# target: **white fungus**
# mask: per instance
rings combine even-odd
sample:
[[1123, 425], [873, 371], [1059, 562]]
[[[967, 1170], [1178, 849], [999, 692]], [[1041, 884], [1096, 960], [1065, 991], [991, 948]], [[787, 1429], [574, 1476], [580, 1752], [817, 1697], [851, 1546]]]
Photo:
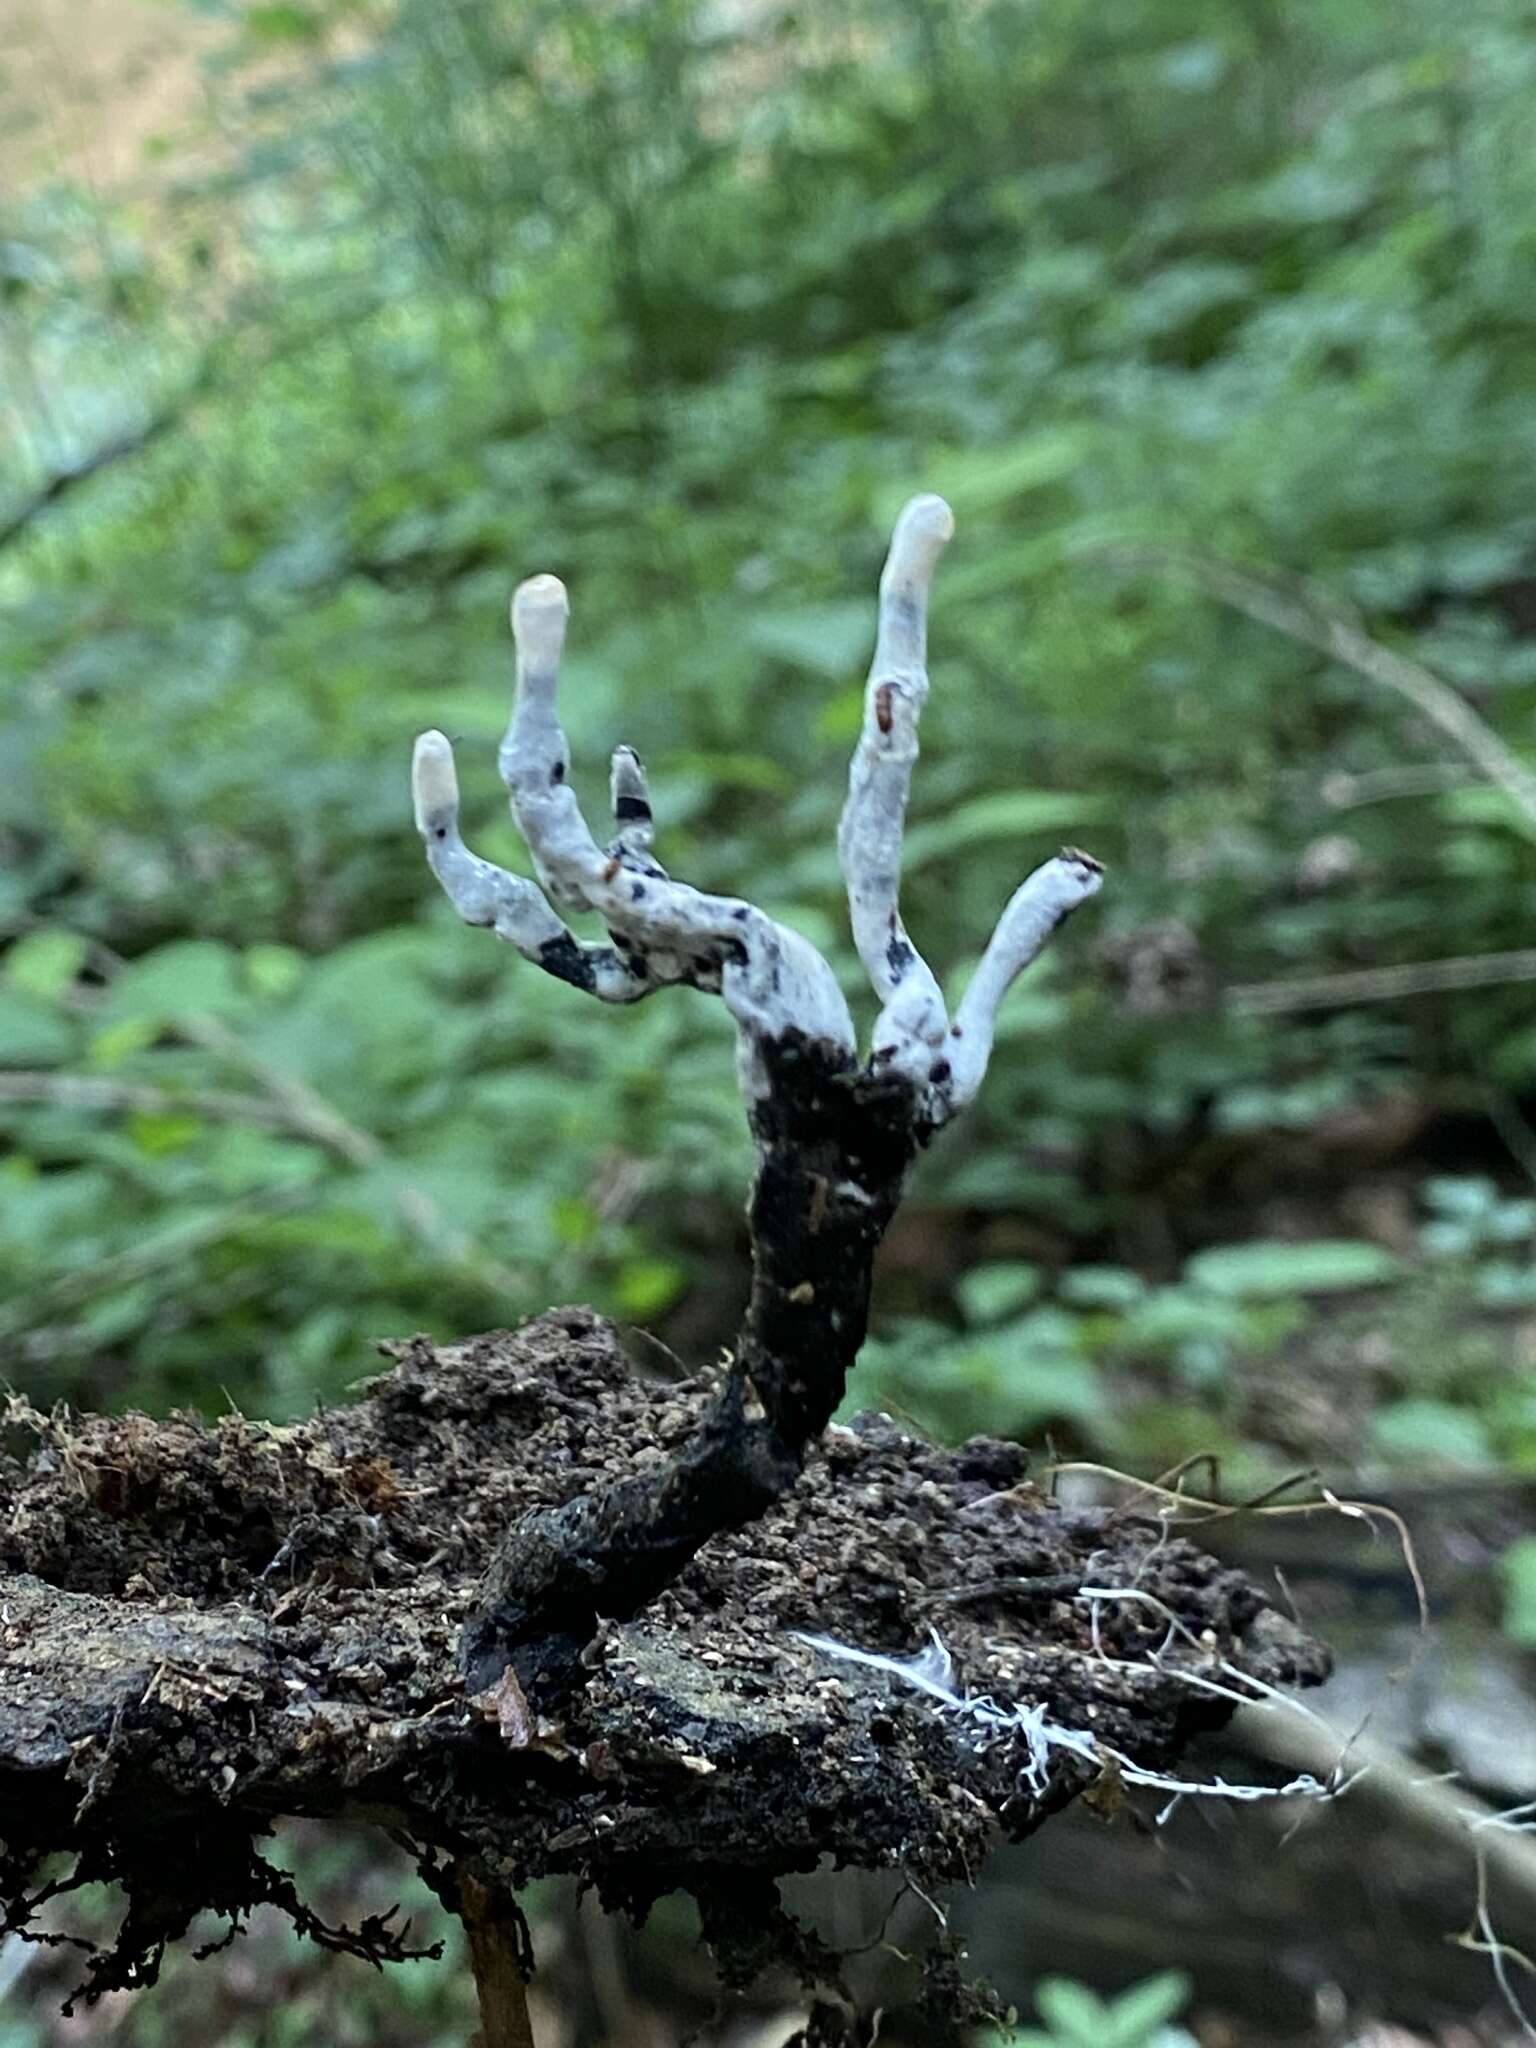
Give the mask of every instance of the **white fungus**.
[[[571, 783], [569, 751], [555, 697], [569, 607], [563, 583], [543, 574], [521, 584], [510, 607], [517, 661], [514, 703], [498, 762], [539, 882], [516, 876], [470, 853], [459, 836], [457, 783], [451, 746], [441, 732], [424, 733], [417, 742], [413, 779], [416, 819], [433, 871], [463, 919], [490, 928], [547, 971], [609, 1002], [626, 1003], [679, 983], [719, 993], [738, 1025], [742, 1084], [750, 1102], [768, 1091], [763, 1051], [797, 1034], [850, 1065], [857, 1051], [854, 1027], [834, 973], [813, 946], [748, 902], [706, 893], [671, 879], [652, 857], [653, 819], [643, 765], [629, 746], [615, 750], [610, 774], [615, 836], [606, 848], [593, 838]], [[951, 1024], [937, 980], [904, 929], [899, 908], [901, 845], [920, 715], [927, 695], [926, 642], [928, 597], [935, 565], [954, 528], [949, 506], [935, 495], [912, 498], [898, 518], [880, 583], [877, 642], [837, 841], [855, 942], [881, 1007], [871, 1043], [871, 1064], [910, 1082], [916, 1121], [935, 1130], [972, 1099], [986, 1070], [1000, 1000], [1068, 913], [1098, 889], [1102, 871], [1088, 856], [1069, 851], [1037, 868], [1011, 899]], [[607, 928], [608, 942], [579, 940], [559, 912], [593, 912]]]

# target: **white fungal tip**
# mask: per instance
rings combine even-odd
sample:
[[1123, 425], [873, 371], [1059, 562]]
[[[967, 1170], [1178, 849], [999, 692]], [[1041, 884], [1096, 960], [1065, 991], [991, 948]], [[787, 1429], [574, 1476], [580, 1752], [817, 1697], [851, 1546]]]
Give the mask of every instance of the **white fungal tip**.
[[526, 666], [532, 669], [551, 668], [558, 662], [563, 642], [569, 607], [566, 589], [561, 580], [549, 573], [528, 579], [517, 587], [511, 602], [511, 626], [514, 640]]
[[1093, 856], [1073, 847], [1063, 847], [1056, 859], [1067, 891], [1076, 902], [1085, 900], [1098, 892], [1102, 886], [1104, 875], [1104, 865]]
[[441, 813], [457, 811], [459, 792], [452, 748], [446, 736], [435, 728], [420, 735], [415, 744], [412, 772], [412, 787], [417, 829], [424, 834], [441, 818]]
[[952, 537], [955, 529], [954, 515], [948, 503], [938, 494], [926, 493], [917, 495], [908, 501], [898, 518], [896, 533], [907, 527], [914, 533], [932, 537], [941, 545]]
[[914, 497], [903, 507], [893, 530], [882, 587], [916, 583], [925, 588], [931, 578], [938, 556], [955, 531], [952, 510], [943, 498], [931, 493]]
[[518, 586], [513, 596], [513, 614], [515, 620], [520, 612], [554, 605], [564, 611], [568, 609], [568, 598], [566, 588], [559, 578], [551, 574], [543, 573], [527, 579]]

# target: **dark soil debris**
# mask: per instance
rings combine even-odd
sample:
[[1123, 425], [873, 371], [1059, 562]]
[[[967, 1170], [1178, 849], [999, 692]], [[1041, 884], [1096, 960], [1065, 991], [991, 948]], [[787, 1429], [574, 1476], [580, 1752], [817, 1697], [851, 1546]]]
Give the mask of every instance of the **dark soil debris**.
[[[1316, 1683], [1327, 1659], [1245, 1579], [1144, 1519], [1057, 1507], [1029, 1483], [1021, 1449], [985, 1440], [942, 1451], [873, 1416], [829, 1433], [793, 1493], [759, 1523], [714, 1541], [635, 1621], [603, 1624], [583, 1658], [584, 1684], [536, 1713], [518, 1689], [471, 1701], [457, 1672], [457, 1636], [495, 1542], [512, 1520], [665, 1458], [689, 1433], [707, 1387], [638, 1381], [608, 1327], [587, 1311], [565, 1311], [457, 1346], [404, 1342], [359, 1402], [284, 1429], [245, 1420], [41, 1415], [12, 1400], [0, 1469], [0, 1928], [27, 1918], [26, 1870], [54, 1849], [102, 1861], [126, 1829], [138, 1843], [195, 1829], [237, 1843], [287, 1813], [381, 1818], [428, 1852], [471, 1853], [507, 1882], [568, 1870], [637, 1911], [670, 1888], [709, 1889], [717, 1900], [826, 1857], [867, 1867], [899, 1862], [925, 1884], [974, 1873], [996, 1828], [1022, 1835], [1094, 1776], [1072, 1762], [1039, 1799], [1021, 1789], [1020, 1758], [886, 1676], [810, 1649], [797, 1631], [907, 1656], [940, 1631], [965, 1691], [1032, 1704], [1159, 1769], [1228, 1710], [1177, 1675], [1220, 1656], [1269, 1683]], [[1082, 1585], [1136, 1587], [1173, 1613], [1192, 1639], [1155, 1667], [1168, 1622], [1149, 1604], [1100, 1603], [1097, 1642]]]

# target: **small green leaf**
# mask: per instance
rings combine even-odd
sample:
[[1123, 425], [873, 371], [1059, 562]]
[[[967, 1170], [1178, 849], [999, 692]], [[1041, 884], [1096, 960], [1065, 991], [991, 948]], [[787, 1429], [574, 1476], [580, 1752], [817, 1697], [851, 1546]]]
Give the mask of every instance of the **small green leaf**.
[[1426, 1204], [1446, 1216], [1468, 1221], [1485, 1217], [1497, 1205], [1499, 1192], [1495, 1182], [1488, 1177], [1472, 1175], [1463, 1176], [1443, 1175], [1431, 1177], [1423, 1183], [1422, 1197]]
[[1130, 1351], [1146, 1350], [1162, 1355], [1173, 1355], [1187, 1343], [1226, 1343], [1236, 1341], [1245, 1333], [1245, 1312], [1235, 1303], [1189, 1285], [1157, 1288], [1130, 1309], [1118, 1339], [1121, 1346]]
[[[265, 1246], [302, 1255], [325, 1253], [362, 1259], [378, 1259], [396, 1254], [397, 1244], [386, 1228], [374, 1217], [359, 1208], [338, 1206], [308, 1209], [303, 1214], [262, 1220], [251, 1233]], [[351, 1191], [369, 1193], [354, 1182]]]
[[550, 1205], [550, 1216], [557, 1238], [565, 1245], [579, 1247], [592, 1241], [598, 1225], [598, 1218], [591, 1204], [579, 1197], [562, 1195], [555, 1198]]
[[1035, 1988], [1035, 2006], [1054, 2033], [1073, 2048], [1104, 2048], [1109, 2013], [1103, 2001], [1087, 1986], [1065, 1977], [1046, 1977]]
[[1108, 1265], [1085, 1265], [1072, 1268], [1062, 1275], [1058, 1288], [1061, 1298], [1075, 1307], [1113, 1311], [1127, 1310], [1143, 1299], [1148, 1292], [1146, 1283], [1139, 1275], [1127, 1269]]
[[306, 964], [305, 956], [295, 948], [276, 944], [257, 944], [246, 949], [243, 956], [243, 965], [246, 981], [255, 994], [263, 997], [280, 998], [291, 993], [303, 977]]
[[155, 1019], [170, 1023], [179, 1017], [201, 1013], [225, 1014], [239, 1009], [245, 1000], [237, 982], [238, 956], [233, 949], [210, 940], [178, 942], [162, 946], [126, 967], [112, 983], [103, 1010], [110, 1020]]
[[126, 1119], [125, 1129], [135, 1145], [149, 1157], [160, 1157], [183, 1151], [200, 1137], [206, 1128], [203, 1120], [195, 1115], [168, 1110], [136, 1113]]
[[1108, 1406], [1098, 1368], [1085, 1357], [1030, 1341], [1028, 1318], [1002, 1339], [993, 1339], [980, 1355], [998, 1375], [1009, 1426], [1019, 1433], [1052, 1421], [1072, 1421], [1091, 1431], [1102, 1419]]
[[307, 9], [279, 0], [267, 0], [267, 4], [247, 5], [241, 23], [252, 42], [271, 45], [315, 42], [321, 37], [322, 27], [319, 17]]
[[840, 746], [856, 740], [861, 728], [863, 713], [863, 690], [849, 689], [838, 693], [824, 702], [816, 713], [813, 723], [813, 735], [817, 742], [829, 746]]
[[1260, 1300], [1280, 1298], [1288, 1294], [1326, 1293], [1384, 1284], [1400, 1275], [1400, 1261], [1386, 1250], [1364, 1241], [1321, 1240], [1301, 1243], [1264, 1242], [1211, 1249], [1190, 1259], [1185, 1276], [1201, 1287], [1226, 1298]]
[[38, 997], [0, 986], [0, 1068], [55, 1064], [68, 1058], [73, 1050], [76, 1035], [68, 1020], [51, 1004]]
[[59, 929], [49, 929], [31, 933], [16, 942], [4, 956], [5, 979], [12, 988], [47, 1002], [57, 1002], [74, 983], [88, 952], [88, 942], [79, 934]]
[[1372, 1438], [1379, 1453], [1395, 1462], [1486, 1467], [1495, 1461], [1485, 1425], [1477, 1415], [1451, 1404], [1425, 1397], [1392, 1402], [1377, 1413], [1372, 1422]]
[[997, 839], [1013, 841], [1045, 834], [1060, 835], [1107, 816], [1109, 805], [1103, 798], [1052, 790], [1012, 790], [980, 796], [961, 804], [942, 819], [916, 826], [907, 833], [902, 852], [902, 870], [910, 875], [933, 860], [974, 845]]
[[1057, 427], [1041, 430], [1006, 446], [956, 453], [929, 466], [929, 486], [948, 499], [962, 517], [1009, 502], [1019, 495], [1060, 480], [1080, 464], [1088, 449], [1088, 435], [1080, 427]]
[[126, 1018], [97, 1030], [89, 1041], [88, 1052], [90, 1065], [99, 1069], [110, 1069], [153, 1044], [162, 1027], [155, 1017], [138, 1016]]
[[1502, 1624], [1505, 1633], [1513, 1642], [1536, 1649], [1536, 1536], [1525, 1536], [1515, 1541], [1498, 1561], [1504, 1593]]
[[1168, 1970], [1154, 1975], [1131, 1987], [1113, 2002], [1103, 2048], [1141, 2048], [1153, 2041], [1165, 2024], [1187, 2005], [1192, 1993], [1192, 1980], [1183, 1970]]
[[984, 1328], [1016, 1313], [1036, 1298], [1040, 1285], [1039, 1268], [1027, 1262], [1013, 1261], [986, 1264], [972, 1269], [961, 1277], [955, 1288], [956, 1298], [967, 1325]]
[[868, 602], [851, 601], [766, 611], [756, 615], [747, 626], [749, 643], [757, 650], [814, 673], [840, 680], [867, 655], [873, 635], [873, 608]]
[[618, 1273], [615, 1289], [615, 1301], [619, 1314], [629, 1320], [644, 1322], [662, 1313], [675, 1302], [686, 1284], [686, 1274], [675, 1264], [661, 1259], [637, 1258], [625, 1262]]

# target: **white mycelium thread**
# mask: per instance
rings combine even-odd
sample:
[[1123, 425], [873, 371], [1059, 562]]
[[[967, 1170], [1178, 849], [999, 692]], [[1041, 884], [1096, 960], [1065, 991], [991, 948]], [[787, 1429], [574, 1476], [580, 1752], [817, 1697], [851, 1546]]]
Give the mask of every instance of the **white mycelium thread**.
[[923, 1084], [943, 1042], [948, 1018], [939, 984], [906, 933], [898, 910], [902, 838], [913, 765], [918, 755], [918, 723], [927, 696], [926, 631], [928, 598], [936, 562], [955, 525], [948, 504], [935, 495], [910, 499], [897, 520], [880, 583], [877, 642], [867, 683], [862, 731], [850, 770], [849, 791], [839, 826], [838, 853], [847, 889], [854, 939], [867, 974], [883, 1005], [873, 1036], [871, 1057]]
[[[1173, 1795], [1157, 1818], [1161, 1825], [1184, 1797], [1211, 1797], [1244, 1803], [1301, 1796], [1317, 1800], [1332, 1800], [1353, 1781], [1326, 1783], [1305, 1772], [1278, 1786], [1232, 1783], [1219, 1776], [1206, 1780], [1189, 1780], [1147, 1769], [1090, 1731], [1051, 1721], [1045, 1704], [1005, 1705], [987, 1696], [964, 1695], [955, 1688], [953, 1659], [938, 1632], [930, 1628], [930, 1644], [913, 1658], [903, 1658], [867, 1651], [824, 1635], [792, 1630], [796, 1640], [828, 1657], [879, 1671], [934, 1700], [937, 1709], [971, 1730], [973, 1746], [979, 1751], [1005, 1741], [1013, 1743], [1021, 1788], [1038, 1798], [1050, 1792], [1053, 1766], [1061, 1756], [1071, 1756], [1099, 1771], [1112, 1767], [1125, 1783]], [[1166, 1674], [1173, 1679], [1196, 1676], [1171, 1667]], [[1140, 1669], [1164, 1669], [1155, 1662]], [[1242, 1694], [1227, 1694], [1245, 1704]]]
[[[461, 917], [494, 930], [547, 971], [610, 1002], [631, 1002], [678, 982], [721, 994], [739, 1028], [741, 1078], [749, 1098], [768, 1087], [761, 1051], [797, 1032], [843, 1056], [855, 1052], [854, 1028], [832, 970], [809, 943], [745, 901], [708, 894], [671, 879], [651, 856], [653, 825], [644, 769], [632, 748], [616, 749], [610, 776], [616, 835], [606, 850], [592, 837], [569, 779], [569, 751], [555, 703], [568, 608], [560, 580], [544, 574], [519, 586], [510, 612], [517, 657], [513, 713], [499, 752], [500, 770], [543, 889], [471, 854], [458, 834], [458, 792], [451, 748], [442, 733], [425, 733], [417, 743], [413, 781], [417, 821], [433, 869]], [[1064, 917], [1100, 887], [1101, 870], [1089, 857], [1068, 849], [1030, 875], [1008, 905], [952, 1024], [937, 982], [905, 931], [898, 906], [902, 836], [921, 710], [927, 695], [926, 634], [928, 596], [937, 559], [954, 528], [944, 500], [926, 494], [910, 500], [898, 519], [880, 582], [877, 642], [838, 840], [855, 941], [882, 1008], [873, 1034], [872, 1063], [913, 1083], [918, 1118], [937, 1128], [972, 1099], [986, 1070], [1000, 1000]], [[551, 905], [600, 916], [611, 943], [579, 942]]]

